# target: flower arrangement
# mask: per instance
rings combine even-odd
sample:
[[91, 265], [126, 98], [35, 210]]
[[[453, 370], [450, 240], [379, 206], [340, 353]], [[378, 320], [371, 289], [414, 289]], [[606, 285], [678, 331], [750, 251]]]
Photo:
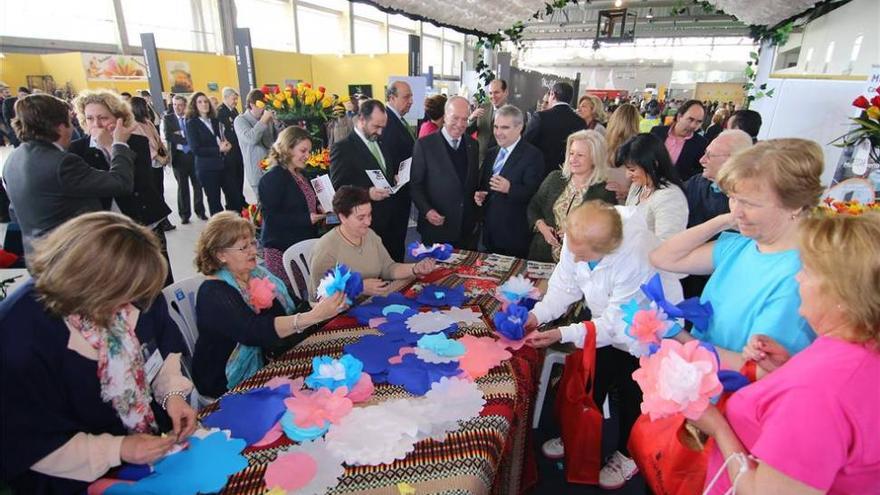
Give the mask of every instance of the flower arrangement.
[[322, 299], [326, 297], [331, 297], [338, 292], [343, 292], [345, 295], [346, 304], [351, 305], [354, 301], [363, 291], [363, 281], [360, 273], [351, 271], [345, 264], [337, 264], [333, 269], [329, 270], [321, 280], [316, 290], [318, 299]]
[[823, 202], [817, 209], [818, 211], [829, 214], [837, 214], [860, 215], [866, 212], [871, 211], [880, 212], [880, 203], [874, 202], [864, 204], [856, 200], [844, 201], [836, 200], [832, 198], [828, 197]]
[[269, 107], [275, 110], [277, 117], [282, 120], [302, 120], [316, 117], [325, 121], [332, 117], [332, 108], [336, 100], [330, 95], [326, 94], [326, 89], [323, 85], [313, 89], [311, 84], [300, 82], [296, 86], [288, 85], [283, 91], [277, 86], [271, 87], [265, 84], [261, 89], [264, 95], [264, 100], [256, 103], [259, 108]]
[[262, 226], [262, 214], [259, 205], [255, 205], [249, 204], [248, 206], [242, 209], [241, 215], [243, 218], [248, 220], [258, 229]]
[[852, 106], [863, 110], [859, 117], [851, 118], [855, 125], [851, 130], [833, 142], [837, 146], [842, 147], [855, 146], [866, 140], [871, 144], [870, 159], [876, 163], [880, 163], [880, 86], [875, 91], [876, 94], [868, 96], [860, 95], [852, 102]]

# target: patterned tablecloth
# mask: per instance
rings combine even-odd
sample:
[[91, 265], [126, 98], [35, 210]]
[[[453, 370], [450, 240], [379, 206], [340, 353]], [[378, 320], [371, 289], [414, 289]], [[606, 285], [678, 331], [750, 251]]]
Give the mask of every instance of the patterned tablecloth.
[[[466, 422], [443, 442], [428, 440], [418, 443], [415, 450], [404, 459], [389, 465], [369, 466], [346, 466], [345, 474], [331, 494], [399, 494], [397, 483], [408, 483], [420, 494], [434, 493], [451, 494], [521, 493], [536, 480], [537, 473], [530, 438], [529, 424], [540, 361], [539, 353], [527, 346], [513, 353], [513, 357], [476, 381], [487, 402], [479, 417]], [[450, 263], [439, 264], [438, 270], [424, 278], [405, 285], [402, 290], [410, 294], [418, 293], [424, 284], [431, 283], [449, 287], [464, 286], [468, 297], [465, 304], [483, 311], [483, 323], [462, 327], [454, 337], [465, 335], [484, 336], [491, 335], [491, 316], [500, 304], [492, 296], [496, 286], [511, 276], [530, 273], [533, 267], [520, 259], [463, 251], [455, 253]], [[321, 329], [232, 391], [237, 392], [258, 388], [274, 377], [300, 377], [310, 374], [312, 358], [323, 355], [341, 356], [344, 345], [357, 341], [362, 335], [379, 334], [376, 330], [360, 325], [353, 318], [343, 315], [329, 322]], [[222, 494], [262, 494], [266, 489], [262, 478], [266, 467], [291, 441], [284, 437], [265, 448], [249, 448], [244, 451], [249, 463], [249, 467], [231, 477]], [[379, 384], [367, 405], [412, 396], [402, 388], [388, 384]], [[216, 409], [216, 403], [205, 408], [200, 415], [205, 416]]]

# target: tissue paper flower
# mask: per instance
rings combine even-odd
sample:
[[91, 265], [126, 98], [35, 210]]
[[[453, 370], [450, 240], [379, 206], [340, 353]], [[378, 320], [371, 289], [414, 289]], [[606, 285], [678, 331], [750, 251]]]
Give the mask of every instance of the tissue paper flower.
[[390, 464], [396, 460], [405, 458], [407, 454], [414, 450], [419, 428], [416, 417], [412, 413], [411, 401], [403, 399], [391, 401], [368, 407], [356, 408], [339, 423], [332, 425], [326, 436], [326, 444], [329, 451], [350, 465], [369, 465]]
[[282, 493], [294, 493], [300, 495], [323, 495], [337, 486], [345, 471], [342, 460], [330, 452], [327, 448], [325, 440], [318, 439], [313, 441], [291, 446], [280, 452], [275, 461], [268, 465], [264, 477], [267, 486], [271, 489], [280, 488]]
[[[455, 321], [443, 312], [433, 311], [429, 312], [418, 313], [409, 317], [406, 321], [406, 325], [409, 330], [415, 333], [422, 334], [431, 334], [439, 332], [452, 332], [457, 331], [457, 326]], [[452, 329], [453, 325], [456, 328]]]
[[208, 427], [213, 427], [230, 430], [232, 437], [244, 439], [247, 445], [251, 445], [264, 437], [285, 411], [284, 399], [291, 396], [289, 385], [283, 385], [274, 389], [264, 387], [237, 394], [230, 394], [223, 396], [220, 400], [220, 408], [203, 419], [202, 424]]
[[639, 286], [648, 299], [665, 312], [670, 317], [674, 319], [682, 318], [690, 321], [694, 324], [694, 328], [700, 331], [705, 331], [708, 327], [708, 322], [713, 312], [710, 302], [701, 303], [698, 297], [693, 297], [676, 304], [669, 302], [665, 297], [661, 280], [660, 275], [656, 274], [647, 283]]
[[672, 337], [681, 331], [680, 326], [668, 318], [667, 314], [652, 301], [648, 308], [642, 308], [633, 298], [630, 302], [621, 306], [623, 313], [623, 320], [626, 324], [624, 333], [635, 340], [629, 346], [629, 351], [637, 357], [655, 352], [662, 339]]
[[345, 354], [338, 360], [328, 356], [315, 357], [313, 360], [313, 371], [305, 380], [306, 385], [314, 390], [323, 387], [329, 388], [332, 392], [340, 387], [344, 386], [351, 390], [360, 378], [364, 367], [362, 362], [350, 354]]
[[417, 260], [421, 260], [428, 257], [441, 261], [447, 260], [451, 257], [453, 249], [450, 244], [434, 244], [428, 247], [421, 243], [413, 242], [408, 245], [408, 253]]
[[464, 289], [463, 287], [448, 288], [435, 285], [426, 285], [422, 290], [417, 297], [416, 301], [422, 304], [435, 307], [444, 306], [462, 306], [465, 300]]
[[417, 344], [419, 348], [429, 350], [440, 356], [456, 358], [464, 354], [465, 350], [464, 346], [455, 340], [450, 339], [441, 333], [426, 335], [420, 338]]
[[286, 436], [290, 439], [297, 442], [306, 442], [318, 438], [326, 433], [331, 423], [327, 421], [323, 427], [300, 427], [295, 423], [293, 414], [288, 410], [281, 418], [280, 424]]
[[515, 341], [519, 341], [523, 339], [525, 335], [525, 325], [528, 319], [529, 311], [525, 308], [516, 304], [510, 304], [505, 311], [496, 312], [493, 318], [494, 325], [498, 333], [510, 340]]
[[338, 292], [344, 292], [346, 297], [346, 303], [351, 305], [356, 298], [363, 292], [363, 282], [360, 274], [352, 271], [344, 264], [338, 264], [321, 279], [317, 289], [317, 295], [318, 299], [332, 296]]
[[327, 388], [321, 388], [311, 392], [302, 392], [295, 397], [289, 398], [284, 401], [287, 408], [293, 415], [294, 422], [299, 428], [318, 427], [325, 427], [327, 423], [336, 423], [352, 410], [353, 402], [347, 397], [348, 389], [344, 387], [340, 387], [332, 392]]
[[408, 354], [413, 354], [416, 352], [416, 348], [407, 346], [408, 347], [400, 347], [398, 354], [389, 358], [388, 361], [389, 364], [398, 364], [402, 363], [402, 357]]
[[459, 358], [459, 367], [472, 379], [476, 379], [486, 375], [491, 369], [497, 366], [503, 361], [511, 358], [512, 354], [504, 348], [503, 344], [490, 337], [477, 337], [470, 335], [465, 335], [458, 340], [465, 348], [465, 354]]
[[507, 280], [504, 284], [497, 288], [495, 297], [504, 304], [518, 304], [524, 299], [532, 299], [536, 300], [540, 298], [541, 294], [539, 289], [527, 278], [521, 275], [517, 275]]
[[272, 307], [275, 294], [275, 286], [268, 277], [262, 278], [252, 277], [248, 283], [248, 291], [253, 308], [258, 312]]
[[460, 429], [461, 422], [469, 420], [478, 416], [486, 403], [483, 392], [471, 381], [455, 377], [448, 378], [444, 377], [433, 385], [423, 398], [413, 402], [413, 415], [417, 418], [419, 426], [419, 439], [431, 438], [437, 441], [444, 441], [448, 433]]
[[722, 387], [717, 375], [718, 367], [717, 357], [709, 350], [701, 346], [699, 341], [694, 340], [683, 344], [671, 339], [664, 339], [656, 353], [650, 356], [640, 358], [640, 368], [632, 374], [633, 378], [639, 385], [643, 392], [642, 412], [648, 414], [652, 420], [663, 418], [680, 412], [688, 419], [698, 419], [709, 405], [711, 398], [721, 393]]
[[361, 377], [351, 390], [347, 393], [346, 397], [354, 403], [358, 403], [366, 401], [371, 397], [374, 391], [374, 385], [371, 376], [367, 373], [362, 373]]
[[425, 394], [430, 388], [433, 383], [438, 381], [443, 377], [458, 376], [461, 372], [457, 362], [441, 363], [428, 363], [420, 359], [415, 355], [404, 355], [400, 364], [389, 365], [387, 379], [390, 384], [401, 386], [411, 394], [420, 396]]
[[483, 323], [481, 312], [477, 311], [476, 312], [469, 308], [452, 307], [451, 309], [440, 310], [451, 319], [456, 322], [466, 325]]

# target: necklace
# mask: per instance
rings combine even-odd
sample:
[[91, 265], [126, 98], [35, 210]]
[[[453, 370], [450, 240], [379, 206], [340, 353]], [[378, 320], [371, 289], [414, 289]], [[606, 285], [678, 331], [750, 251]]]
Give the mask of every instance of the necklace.
[[345, 241], [346, 241], [355, 248], [362, 249], [363, 239], [361, 239], [359, 243], [356, 243], [347, 237], [344, 232], [342, 228], [343, 227], [339, 227], [338, 231]]

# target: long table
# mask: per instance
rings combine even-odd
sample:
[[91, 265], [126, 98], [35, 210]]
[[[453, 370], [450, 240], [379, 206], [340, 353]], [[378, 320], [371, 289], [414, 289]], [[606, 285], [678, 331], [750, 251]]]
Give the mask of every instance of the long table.
[[[487, 402], [480, 416], [464, 423], [444, 441], [425, 440], [417, 444], [415, 450], [404, 459], [389, 465], [367, 466], [346, 466], [345, 473], [330, 494], [399, 495], [398, 483], [408, 483], [419, 494], [433, 493], [454, 494], [521, 494], [536, 481], [537, 471], [530, 439], [530, 418], [540, 364], [540, 354], [532, 348], [524, 347], [485, 376], [476, 380]], [[522, 260], [466, 251], [455, 252], [453, 263], [440, 264], [438, 270], [425, 278], [406, 283], [401, 289], [413, 295], [428, 283], [450, 287], [465, 286], [467, 296], [466, 305], [483, 312], [483, 323], [461, 327], [455, 337], [467, 334], [478, 336], [492, 335], [491, 316], [500, 306], [492, 295], [496, 285], [517, 274], [525, 274], [529, 266]], [[274, 377], [300, 377], [310, 374], [313, 358], [321, 355], [341, 356], [345, 345], [357, 341], [361, 336], [380, 334], [377, 330], [361, 325], [351, 317], [341, 315], [231, 391], [235, 393], [258, 388]], [[267, 465], [292, 442], [283, 436], [273, 444], [262, 448], [249, 448], [244, 451], [249, 463], [247, 468], [231, 477], [222, 494], [262, 494], [266, 489], [263, 478]], [[412, 396], [402, 388], [387, 384], [377, 384], [372, 398], [365, 405]], [[200, 412], [203, 417], [217, 409], [215, 402]]]

